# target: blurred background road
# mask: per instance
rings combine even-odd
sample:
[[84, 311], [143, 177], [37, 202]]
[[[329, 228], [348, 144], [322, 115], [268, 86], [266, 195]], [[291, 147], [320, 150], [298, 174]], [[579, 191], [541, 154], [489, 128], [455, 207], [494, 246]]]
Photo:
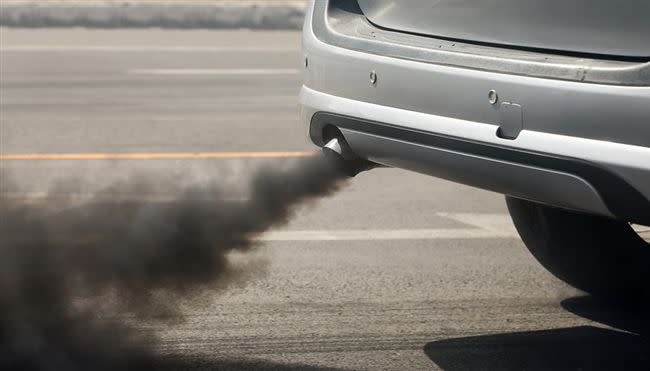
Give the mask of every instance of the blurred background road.
[[[429, 369], [504, 368], [508, 369], [591, 368], [622, 366], [621, 362], [638, 358], [644, 343], [638, 333], [642, 319], [602, 306], [548, 275], [526, 251], [509, 221], [502, 196], [433, 178], [394, 169], [381, 169], [359, 175], [343, 192], [303, 210], [288, 227], [267, 235], [258, 256], [271, 262], [266, 275], [211, 299], [203, 305], [188, 308], [186, 321], [173, 326], [159, 325], [162, 352], [192, 356], [196, 361], [190, 368], [250, 368]], [[1, 191], [22, 199], [39, 198], [63, 177], [79, 182], [81, 193], [90, 193], [142, 170], [194, 182], [217, 180], [232, 185], [258, 167], [287, 162], [313, 148], [298, 120], [297, 95], [300, 87], [302, 63], [299, 31], [214, 31], [41, 29], [1, 29], [0, 47], [0, 166], [8, 176]]]

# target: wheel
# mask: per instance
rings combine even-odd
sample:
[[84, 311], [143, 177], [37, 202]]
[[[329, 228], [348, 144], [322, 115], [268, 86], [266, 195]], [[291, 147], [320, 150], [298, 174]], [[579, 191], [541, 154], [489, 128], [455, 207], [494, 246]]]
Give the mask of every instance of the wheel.
[[529, 251], [547, 270], [566, 283], [600, 298], [630, 301], [647, 301], [650, 296], [650, 245], [627, 222], [555, 208], [524, 200], [506, 197], [507, 206], [516, 228]]

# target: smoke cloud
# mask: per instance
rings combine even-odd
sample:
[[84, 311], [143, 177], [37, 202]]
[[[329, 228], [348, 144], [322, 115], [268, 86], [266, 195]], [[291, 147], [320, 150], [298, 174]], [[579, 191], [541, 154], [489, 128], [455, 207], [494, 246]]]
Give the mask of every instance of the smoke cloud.
[[[257, 246], [256, 238], [268, 229], [286, 224], [298, 206], [332, 194], [344, 184], [346, 177], [333, 168], [321, 157], [308, 157], [300, 160], [291, 168], [263, 168], [250, 179], [248, 199], [239, 201], [224, 201], [224, 189], [218, 185], [186, 187], [173, 200], [166, 202], [139, 202], [118, 197], [111, 199], [97, 197], [72, 208], [53, 195], [36, 204], [26, 204], [0, 194], [0, 369], [72, 370], [93, 369], [155, 369], [160, 359], [155, 350], [155, 335], [128, 327], [125, 315], [135, 319], [167, 318], [165, 314], [181, 314], [181, 303], [207, 292], [211, 293], [265, 271], [257, 264], [243, 265], [232, 264], [232, 254], [249, 252]], [[137, 176], [126, 183], [108, 186], [109, 193], [125, 189], [143, 194], [156, 189], [156, 178]], [[57, 186], [63, 191], [74, 181], [66, 181]]]

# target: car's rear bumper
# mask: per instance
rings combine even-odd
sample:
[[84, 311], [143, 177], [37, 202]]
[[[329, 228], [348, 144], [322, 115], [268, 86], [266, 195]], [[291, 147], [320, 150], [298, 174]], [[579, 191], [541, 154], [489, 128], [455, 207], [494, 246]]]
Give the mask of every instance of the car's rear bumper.
[[[375, 162], [422, 172], [479, 187], [563, 207], [650, 224], [650, 87], [588, 83], [501, 73], [412, 60], [349, 49], [326, 43], [314, 32], [311, 12], [309, 11], [304, 30], [303, 46], [308, 62], [300, 98], [303, 122], [310, 127], [310, 136], [316, 144], [322, 145], [322, 127], [329, 124], [339, 128], [355, 152]], [[514, 139], [504, 139], [496, 133], [508, 116], [502, 102], [514, 104], [521, 112], [521, 127]], [[499, 97], [497, 104], [488, 103], [489, 90], [495, 90]], [[378, 76], [374, 84], [368, 79], [372, 70]]]

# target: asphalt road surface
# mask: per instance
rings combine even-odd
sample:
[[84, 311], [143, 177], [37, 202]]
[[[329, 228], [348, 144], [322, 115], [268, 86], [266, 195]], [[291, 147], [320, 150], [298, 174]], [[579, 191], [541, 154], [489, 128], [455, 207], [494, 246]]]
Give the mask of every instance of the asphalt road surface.
[[[555, 279], [534, 260], [515, 233], [500, 195], [397, 169], [380, 169], [359, 175], [343, 192], [300, 211], [290, 226], [266, 235], [263, 247], [255, 254], [269, 262], [266, 274], [212, 298], [208, 304], [187, 308], [185, 323], [160, 325], [161, 351], [191, 357], [187, 368], [350, 369], [471, 369], [628, 368], [648, 361], [643, 332], [644, 315], [602, 305]], [[217, 179], [234, 184], [258, 167], [287, 161], [313, 148], [298, 120], [297, 96], [301, 79], [300, 35], [296, 32], [117, 30], [106, 31], [1, 29], [0, 165], [10, 178], [1, 189], [15, 198], [36, 199], [51, 190], [57, 179], [72, 179], [83, 186], [80, 197], [142, 170], [198, 182]], [[164, 192], [133, 197], [166, 197]]]

